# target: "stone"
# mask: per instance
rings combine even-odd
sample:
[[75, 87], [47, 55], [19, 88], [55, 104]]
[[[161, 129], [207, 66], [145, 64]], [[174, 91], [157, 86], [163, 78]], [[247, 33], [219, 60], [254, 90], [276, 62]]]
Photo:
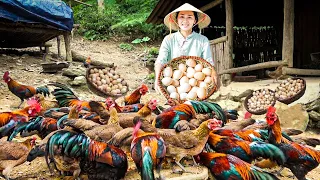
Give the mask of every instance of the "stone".
[[307, 111], [305, 111], [302, 105], [303, 104], [297, 104], [290, 106], [287, 105], [283, 103], [277, 101], [275, 105], [276, 111], [277, 114], [280, 120], [281, 127], [284, 128], [290, 128], [297, 129], [303, 131], [305, 131], [309, 122], [309, 116]]
[[307, 114], [309, 114], [309, 118], [314, 121], [318, 121], [317, 122], [319, 121], [320, 123], [320, 113], [319, 113], [315, 111], [311, 111]]
[[240, 102], [236, 102], [231, 100], [225, 99], [227, 100], [221, 100], [215, 103], [218, 103], [223, 109], [230, 110], [237, 110], [241, 107], [241, 103]]
[[83, 67], [79, 67], [71, 66], [73, 67], [65, 68], [62, 70], [62, 74], [63, 76], [72, 77], [85, 76], [86, 74], [86, 69]]
[[77, 76], [79, 77], [74, 77], [76, 78], [72, 81], [68, 83], [73, 86], [78, 86], [85, 85], [87, 83], [86, 80], [85, 76]]

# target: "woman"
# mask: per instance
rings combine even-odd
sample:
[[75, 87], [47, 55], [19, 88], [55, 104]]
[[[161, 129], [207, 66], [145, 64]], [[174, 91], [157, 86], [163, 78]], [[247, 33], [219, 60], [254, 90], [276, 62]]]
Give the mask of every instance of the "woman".
[[[155, 63], [155, 71], [156, 79], [154, 88], [157, 92], [161, 92], [158, 85], [158, 78], [161, 67], [169, 61], [177, 57], [185, 55], [188, 56], [197, 56], [207, 60], [210, 64], [214, 65], [211, 52], [210, 45], [208, 38], [200, 34], [193, 31], [196, 25], [200, 30], [206, 27], [210, 24], [210, 17], [198, 9], [191, 5], [186, 3], [181, 6], [167, 15], [164, 20], [165, 25], [170, 29], [170, 34], [165, 37], [163, 41], [159, 50], [159, 55]], [[218, 87], [219, 87], [218, 77], [216, 71], [213, 69], [212, 74], [213, 80]], [[171, 30], [176, 30], [177, 32], [171, 34]]]

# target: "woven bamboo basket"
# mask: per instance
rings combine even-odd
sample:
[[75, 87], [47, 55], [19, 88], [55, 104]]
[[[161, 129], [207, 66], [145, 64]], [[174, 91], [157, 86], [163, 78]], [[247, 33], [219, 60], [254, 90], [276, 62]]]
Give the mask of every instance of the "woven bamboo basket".
[[[200, 57], [194, 56], [181, 56], [176, 58], [175, 58], [170, 61], [161, 68], [159, 73], [158, 80], [158, 85], [163, 95], [168, 99], [170, 98], [170, 95], [166, 88], [162, 83], [161, 81], [164, 77], [163, 72], [164, 69], [169, 66], [174, 70], [178, 69], [178, 65], [181, 63], [187, 63], [185, 62], [189, 59], [191, 59], [195, 60], [197, 64], [202, 64], [203, 66], [203, 68], [209, 68], [214, 71], [214, 67], [208, 62], [204, 59]], [[211, 96], [217, 89], [217, 87], [215, 83], [213, 82], [209, 84], [208, 85], [207, 92], [205, 97], [201, 99], [198, 97], [195, 99], [194, 100], [200, 101], [205, 100]], [[187, 100], [182, 100], [178, 99], [179, 102], [182, 103]]]
[[304, 87], [295, 95], [291, 97], [286, 99], [282, 99], [278, 98], [277, 100], [280, 102], [287, 104], [289, 104], [299, 99], [305, 94], [306, 88], [306, 82], [303, 78], [295, 77], [290, 79], [294, 80], [301, 79], [303, 82]]
[[[244, 101], [244, 106], [246, 110], [252, 114], [259, 115], [265, 114], [267, 111], [267, 109], [256, 111], [254, 111], [250, 110], [247, 104], [249, 99], [253, 96], [253, 92], [247, 96]], [[272, 106], [274, 106], [276, 102], [276, 98], [273, 96], [274, 98], [272, 99], [274, 99], [271, 105]], [[269, 91], [274, 93], [274, 91], [270, 89], [269, 90]]]
[[[105, 69], [105, 67], [101, 66], [89, 66], [91, 67], [87, 68], [86, 73], [86, 80], [88, 87], [92, 92], [101, 97], [107, 98], [108, 97], [112, 97], [116, 98], [125, 95], [123, 94], [114, 94], [108, 93], [104, 91], [103, 91], [96, 86], [89, 80], [90, 70], [94, 68], [101, 69]], [[113, 67], [114, 69], [117, 67]], [[129, 90], [129, 87], [128, 88]]]

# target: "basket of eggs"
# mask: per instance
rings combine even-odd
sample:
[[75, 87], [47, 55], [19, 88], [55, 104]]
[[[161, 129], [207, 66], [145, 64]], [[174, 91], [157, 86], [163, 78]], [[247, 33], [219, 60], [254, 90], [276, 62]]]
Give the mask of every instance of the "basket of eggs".
[[172, 98], [178, 100], [179, 102], [183, 102], [187, 100], [204, 100], [211, 96], [217, 89], [212, 77], [212, 71], [214, 68], [211, 64], [202, 58], [195, 56], [181, 56], [171, 60], [161, 68], [158, 78], [158, 84], [162, 93], [167, 99]]
[[306, 88], [306, 82], [305, 80], [301, 78], [296, 77], [294, 78], [289, 78], [280, 83], [280, 85], [276, 88], [275, 92], [275, 96], [277, 100], [283, 103], [288, 104], [289, 104], [297, 100], [303, 96], [305, 92]]
[[99, 96], [106, 98], [109, 97], [118, 97], [122, 96], [126, 93], [128, 92], [129, 88], [127, 82], [121, 77], [119, 73], [116, 72], [116, 67], [112, 67], [112, 68], [108, 67], [96, 66], [92, 66], [87, 69], [86, 74], [86, 79], [88, 86], [91, 91]]
[[254, 91], [249, 95], [248, 95], [244, 101], [244, 106], [246, 110], [252, 114], [259, 115], [266, 113], [269, 106], [273, 106], [276, 102], [275, 93], [273, 90], [267, 89], [260, 89]]

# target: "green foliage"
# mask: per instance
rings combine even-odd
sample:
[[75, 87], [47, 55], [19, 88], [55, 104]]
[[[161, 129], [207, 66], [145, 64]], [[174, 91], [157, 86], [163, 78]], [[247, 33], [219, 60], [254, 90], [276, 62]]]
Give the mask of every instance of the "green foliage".
[[133, 39], [140, 36], [147, 36], [152, 38], [150, 39], [162, 38], [164, 31], [164, 25], [159, 25], [147, 24], [146, 20], [159, 0], [150, 0], [140, 1], [137, 4], [137, 0], [105, 0], [105, 9], [103, 13], [98, 13], [97, 4], [97, 0], [90, 0], [85, 2], [94, 6], [90, 7], [83, 5], [78, 5], [73, 7], [75, 24], [80, 24], [80, 27], [78, 33], [83, 36], [87, 39], [91, 40], [102, 39], [106, 39], [112, 36], [124, 36], [129, 37]]
[[151, 47], [150, 49], [149, 47], [149, 54], [153, 56], [157, 56], [159, 53], [159, 48], [155, 47]]
[[126, 43], [121, 43], [119, 46], [120, 48], [124, 50], [131, 51], [134, 49], [133, 45]]
[[155, 73], [151, 73], [147, 75], [147, 80], [154, 80], [155, 78]]

